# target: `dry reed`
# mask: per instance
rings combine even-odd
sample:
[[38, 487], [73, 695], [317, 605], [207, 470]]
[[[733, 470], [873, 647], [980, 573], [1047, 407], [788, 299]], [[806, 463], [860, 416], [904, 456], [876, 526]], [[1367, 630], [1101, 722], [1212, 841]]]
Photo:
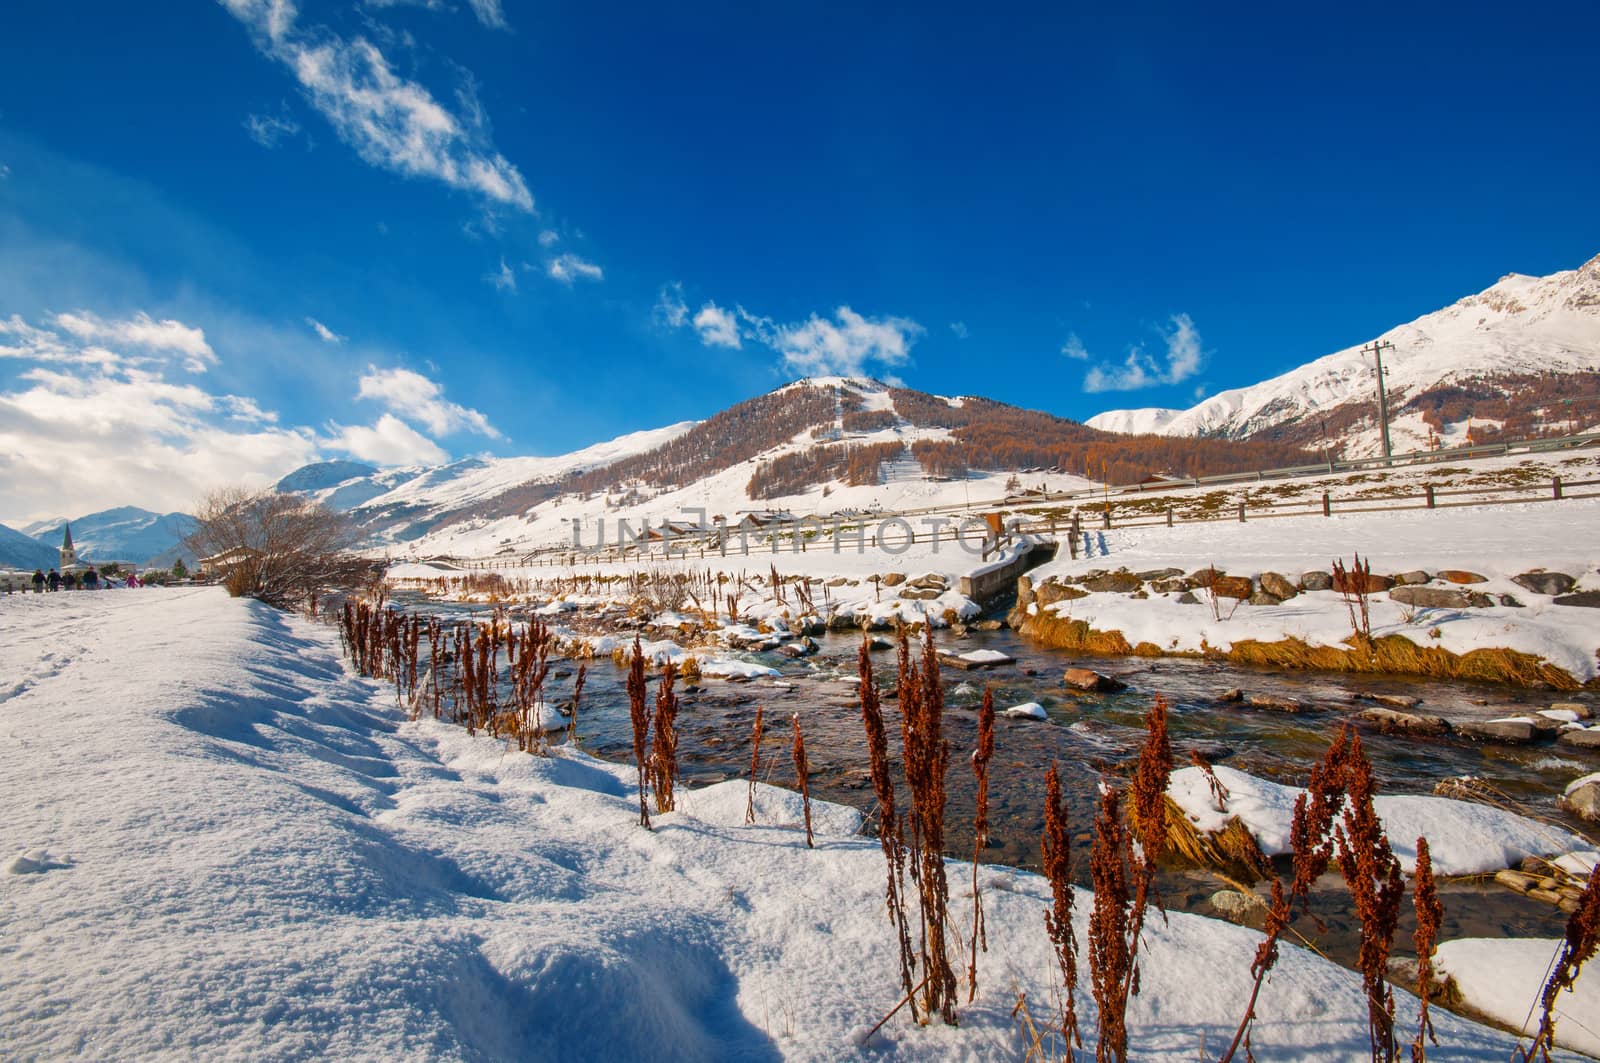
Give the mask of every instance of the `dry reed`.
[[994, 732], [995, 714], [992, 689], [986, 685], [979, 713], [978, 746], [972, 755], [972, 763], [976, 784], [976, 802], [972, 867], [973, 917], [972, 939], [970, 944], [968, 977], [969, 985], [968, 1003], [975, 1000], [977, 985], [977, 954], [980, 948], [987, 952], [986, 931], [979, 880], [979, 861], [982, 849], [987, 842], [989, 825], [988, 810], [989, 766], [994, 750]]
[[751, 747], [752, 746], [745, 819], [746, 825], [753, 825], [756, 821], [755, 798], [760, 766], [760, 748], [763, 731], [763, 706], [758, 703], [752, 727]]
[[793, 736], [792, 747], [792, 756], [802, 800], [804, 826], [808, 848], [814, 848], [811, 809], [808, 781], [809, 770], [799, 716], [797, 712], [792, 717]]
[[638, 795], [641, 826], [650, 829], [650, 820], [646, 802], [648, 786], [647, 745], [649, 719], [644, 661], [640, 640], [636, 635], [626, 685], [629, 700], [634, 752], [638, 777]]

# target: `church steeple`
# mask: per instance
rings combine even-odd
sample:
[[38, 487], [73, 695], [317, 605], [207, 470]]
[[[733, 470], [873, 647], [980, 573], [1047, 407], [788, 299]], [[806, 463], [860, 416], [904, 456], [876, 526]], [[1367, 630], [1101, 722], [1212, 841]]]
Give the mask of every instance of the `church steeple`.
[[65, 523], [63, 541], [59, 551], [60, 557], [59, 570], [64, 572], [77, 564], [77, 557], [70, 530], [70, 523]]

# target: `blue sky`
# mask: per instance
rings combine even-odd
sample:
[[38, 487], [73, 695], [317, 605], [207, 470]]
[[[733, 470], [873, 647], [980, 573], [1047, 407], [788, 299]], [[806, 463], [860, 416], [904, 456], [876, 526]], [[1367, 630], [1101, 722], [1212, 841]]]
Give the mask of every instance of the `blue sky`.
[[1591, 7], [1340, 7], [1336, 16], [1271, 6], [1219, 15], [1182, 4], [1114, 15], [1059, 6], [533, 4], [507, 0], [12, 4], [0, 21], [0, 519], [11, 522], [126, 503], [181, 509], [202, 489], [242, 479], [260, 483], [320, 457], [403, 463], [485, 454], [550, 453], [712, 412], [806, 372], [866, 372], [939, 393], [979, 393], [1081, 419], [1110, 407], [1190, 404], [1200, 395], [1256, 381], [1478, 291], [1505, 273], [1571, 269], [1600, 251], [1592, 72], [1600, 19]]

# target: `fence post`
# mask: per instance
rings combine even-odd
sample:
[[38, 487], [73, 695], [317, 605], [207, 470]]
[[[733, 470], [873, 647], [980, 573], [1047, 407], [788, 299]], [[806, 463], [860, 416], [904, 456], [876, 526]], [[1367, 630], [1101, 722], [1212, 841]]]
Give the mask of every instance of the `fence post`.
[[1425, 486], [1426, 502], [1426, 508], [1430, 509], [1435, 508], [1435, 490], [1434, 485], [1429, 484]]
[[1246, 522], [1245, 502], [1241, 500], [1238, 507], [1238, 518], [1239, 522]]
[[1111, 513], [1108, 505], [1107, 507], [1103, 512], [1102, 528], [1109, 530], [1112, 526], [1111, 519]]
[[1561, 476], [1555, 476], [1552, 483], [1553, 489], [1553, 495], [1554, 499], [1559, 500], [1563, 498], [1563, 486]]
[[1325, 517], [1331, 516], [1331, 506], [1329, 493], [1325, 491], [1322, 494], [1322, 512]]
[[1166, 509], [1166, 523], [1169, 528], [1173, 526], [1174, 518], [1173, 507], [1169, 506]]

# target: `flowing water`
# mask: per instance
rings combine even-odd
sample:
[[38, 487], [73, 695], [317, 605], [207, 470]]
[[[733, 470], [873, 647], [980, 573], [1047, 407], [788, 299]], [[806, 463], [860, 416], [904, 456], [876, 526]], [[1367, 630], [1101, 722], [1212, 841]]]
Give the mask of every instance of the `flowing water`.
[[[1337, 729], [1361, 707], [1362, 694], [1406, 695], [1422, 699], [1417, 711], [1458, 719], [1483, 719], [1546, 708], [1553, 695], [1486, 685], [1259, 669], [1184, 659], [1095, 659], [1043, 649], [1005, 630], [961, 637], [938, 631], [935, 639], [950, 650], [996, 649], [1015, 658], [1014, 664], [981, 671], [942, 670], [946, 704], [944, 728], [952, 749], [947, 780], [947, 838], [949, 855], [971, 859], [975, 786], [967, 758], [976, 745], [977, 713], [985, 685], [993, 689], [997, 710], [1032, 700], [1045, 706], [1049, 721], [998, 718], [990, 776], [990, 839], [981, 860], [1037, 870], [1046, 769], [1057, 765], [1073, 831], [1074, 864], [1084, 882], [1099, 781], [1129, 772], [1144, 736], [1143, 717], [1156, 693], [1169, 700], [1169, 730], [1178, 767], [1195, 748], [1209, 760], [1286, 784], [1303, 785]], [[682, 778], [691, 787], [748, 774], [756, 706], [764, 708], [762, 780], [793, 788], [790, 717], [798, 714], [806, 742], [812, 796], [872, 811], [874, 806], [856, 687], [858, 635], [827, 635], [814, 656], [795, 661], [774, 653], [725, 653], [779, 669], [782, 678], [739, 682], [711, 679], [680, 685], [679, 754]], [[1383, 793], [1430, 793], [1442, 779], [1469, 774], [1487, 781], [1527, 808], [1581, 835], [1584, 825], [1556, 809], [1555, 798], [1572, 778], [1600, 768], [1600, 757], [1547, 745], [1475, 745], [1459, 739], [1385, 736], [1366, 729], [1362, 739]], [[1559, 936], [1566, 918], [1559, 910], [1482, 880], [1459, 880], [1442, 886], [1446, 917], [1441, 937]], [[583, 749], [609, 759], [631, 761], [633, 742], [622, 668], [600, 658], [590, 663], [578, 728]], [[1353, 964], [1358, 930], [1343, 885], [1332, 875], [1317, 890], [1311, 906], [1325, 927], [1303, 918], [1295, 928], [1337, 961]], [[1212, 894], [1233, 886], [1207, 870], [1164, 871], [1160, 887], [1168, 908], [1216, 915]], [[1124, 680], [1128, 689], [1110, 694], [1073, 694], [1061, 684], [1062, 669], [1089, 667]], [[1290, 713], [1218, 701], [1227, 689], [1298, 702], [1303, 711]], [[556, 663], [546, 693], [552, 705], [569, 700], [576, 663]], [[897, 665], [893, 650], [872, 654], [880, 689], [892, 695]], [[1412, 924], [1408, 899], [1394, 953], [1405, 956]], [[898, 753], [892, 700], [886, 701], [893, 761]]]

